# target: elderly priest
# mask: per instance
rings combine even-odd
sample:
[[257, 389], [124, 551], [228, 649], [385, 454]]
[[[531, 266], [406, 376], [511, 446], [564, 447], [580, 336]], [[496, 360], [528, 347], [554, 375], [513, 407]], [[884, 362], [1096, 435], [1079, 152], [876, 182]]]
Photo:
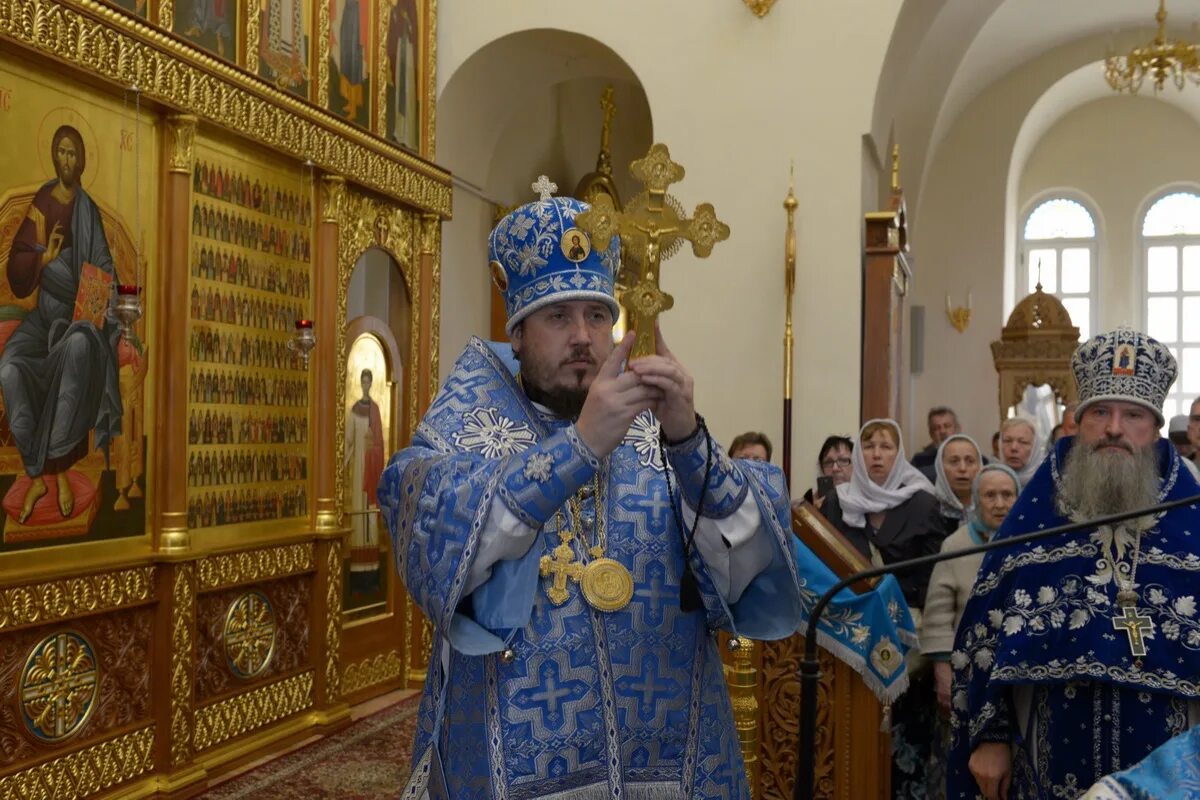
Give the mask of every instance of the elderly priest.
[[[1200, 683], [1200, 620], [1196, 600], [1200, 577], [1200, 512], [1190, 505], [1167, 513], [990, 553], [981, 567], [951, 655], [956, 675], [952, 700], [954, 733], [948, 790], [949, 798], [1076, 798], [1105, 775], [1124, 770], [1196, 722]], [[1133, 510], [1199, 493], [1200, 488], [1169, 441], [1160, 437], [1163, 401], [1177, 374], [1176, 362], [1164, 345], [1134, 330], [1121, 329], [1095, 337], [1078, 348], [1072, 362], [1080, 394], [1078, 435], [1060, 440], [1021, 495], [996, 538]]]
[[[491, 275], [505, 297], [511, 347], [471, 340], [406, 448], [391, 459], [377, 492], [394, 540], [398, 571], [435, 630], [407, 798], [750, 798], [714, 632], [719, 629], [754, 638], [781, 638], [792, 634], [833, 576], [791, 533], [787, 492], [777, 467], [728, 458], [693, 409], [692, 376], [658, 337], [656, 354], [624, 364], [634, 336], [613, 345], [613, 280], [619, 266], [619, 237], [600, 252], [575, 220], [588, 206], [573, 199], [551, 197], [548, 180], [534, 184], [543, 197], [508, 214], [490, 235]], [[894, 581], [864, 595], [843, 594], [819, 632], [821, 641], [854, 665], [885, 695], [904, 689], [903, 643], [911, 643], [912, 627]]]

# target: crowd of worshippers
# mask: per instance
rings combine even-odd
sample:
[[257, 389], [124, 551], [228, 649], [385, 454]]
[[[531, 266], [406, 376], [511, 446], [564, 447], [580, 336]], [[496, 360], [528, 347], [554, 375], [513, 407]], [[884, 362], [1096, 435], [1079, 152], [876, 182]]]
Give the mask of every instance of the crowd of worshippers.
[[[1060, 421], [1043, 437], [1034, 419], [1012, 416], [993, 435], [989, 454], [963, 431], [955, 410], [942, 404], [927, 413], [930, 443], [908, 460], [899, 424], [889, 419], [870, 420], [856, 436], [830, 435], [816, 452], [817, 482], [792, 504], [812, 503], [875, 567], [932, 553], [958, 551], [991, 540], [1042, 466], [1050, 463], [1060, 441], [1080, 434], [1079, 402], [1063, 406]], [[1177, 781], [1183, 778], [1162, 765], [1168, 746], [1136, 770], [1109, 779], [1107, 775], [1130, 763], [1129, 756], [1073, 773], [1069, 767], [1051, 767], [1044, 752], [1040, 763], [1022, 763], [1022, 751], [1010, 752], [1012, 741], [1023, 738], [1030, 750], [1065, 745], [1069, 737], [1056, 743], [1044, 732], [1030, 731], [1029, 697], [1019, 697], [1025, 722], [1015, 737], [1007, 721], [995, 738], [970, 736], [964, 745], [971, 754], [996, 741], [1003, 746], [999, 761], [971, 757], [968, 770], [974, 781], [952, 780], [947, 794], [947, 766], [951, 751], [956, 677], [951, 663], [957, 633], [986, 557], [982, 552], [907, 572], [899, 579], [920, 633], [920, 647], [908, 656], [912, 688], [892, 709], [893, 762], [892, 796], [896, 798], [975, 798], [975, 784], [987, 799], [1026, 797], [1130, 797], [1121, 790], [1162, 780], [1163, 768]], [[1185, 415], [1173, 416], [1166, 425], [1171, 451], [1156, 470], [1154, 450], [1163, 421], [1156, 402], [1142, 403], [1148, 455], [1141, 465], [1150, 478], [1149, 489], [1138, 499], [1115, 487], [1115, 499], [1084, 508], [1083, 517], [1125, 511], [1162, 501], [1179, 475], [1171, 475], [1171, 465], [1200, 479], [1195, 459], [1200, 452], [1200, 396]], [[764, 432], [747, 432], [735, 437], [729, 448], [730, 457], [770, 462], [774, 448]], [[1192, 665], [1188, 677], [1195, 682], [1200, 623], [1183, 628], [1168, 621], [1162, 628], [1164, 638], [1186, 642]], [[1082, 441], [1123, 442], [1127, 434], [1111, 422], [1087, 417], [1093, 432]], [[1161, 591], [1149, 600], [1190, 621], [1196, 615], [1189, 594], [1171, 605]], [[1188, 695], [1187, 712], [1168, 733], [1177, 734], [1200, 718], [1200, 702]], [[1010, 616], [992, 607], [987, 612], [1005, 630], [1040, 617]], [[1055, 494], [1064, 491], [1058, 470], [1070, 462], [1070, 441], [1057, 454], [1064, 460], [1050, 465]], [[1120, 699], [1095, 695], [1104, 721], [1112, 721]], [[1074, 629], [1081, 618], [1050, 610], [1050, 625]], [[1053, 605], [1058, 590], [1047, 583], [1028, 604]], [[1052, 496], [1045, 515], [1083, 518]], [[1113, 414], [1108, 403], [1098, 403], [1083, 411], [1093, 416]], [[966, 681], [959, 686], [958, 712], [968, 714]], [[1176, 786], [1170, 792], [1136, 797], [1195, 797]], [[1015, 768], [1023, 770], [1024, 790], [1013, 785]], [[1026, 532], [1035, 526], [1017, 524], [1008, 535]], [[1084, 697], [1083, 691], [1065, 690], [1069, 698]], [[1147, 744], [1135, 753], [1150, 753], [1154, 748]], [[1119, 586], [1121, 564], [1113, 573]], [[1129, 568], [1132, 582], [1137, 554]], [[1195, 483], [1181, 495], [1195, 493]], [[1118, 405], [1131, 398], [1115, 396]]]

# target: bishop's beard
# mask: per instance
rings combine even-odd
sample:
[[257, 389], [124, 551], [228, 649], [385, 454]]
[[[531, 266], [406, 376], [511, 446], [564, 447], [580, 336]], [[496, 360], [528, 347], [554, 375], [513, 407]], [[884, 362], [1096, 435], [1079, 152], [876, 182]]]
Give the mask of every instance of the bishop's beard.
[[[589, 391], [583, 384], [586, 368], [572, 370], [566, 377], [568, 381], [572, 375], [575, 379], [574, 385], [554, 385], [557, 378], [560, 382], [564, 376], [535, 355], [514, 353], [520, 364], [520, 381], [530, 400], [547, 408], [557, 416], [572, 421], [578, 420]], [[594, 364], [596, 360], [587, 344], [572, 348], [566, 360], [587, 359]]]
[[1101, 450], [1077, 440], [1066, 456], [1061, 473], [1061, 482], [1058, 488], [1057, 503], [1059, 512], [1077, 522], [1126, 512], [1156, 504], [1160, 487], [1156, 451], [1153, 445], [1133, 450], [1132, 454]]
[[522, 384], [530, 400], [547, 408], [559, 417], [573, 421], [577, 420], [581, 412], [587, 397], [587, 389], [569, 389], [561, 387], [547, 390], [535, 385], [531, 380], [523, 377]]

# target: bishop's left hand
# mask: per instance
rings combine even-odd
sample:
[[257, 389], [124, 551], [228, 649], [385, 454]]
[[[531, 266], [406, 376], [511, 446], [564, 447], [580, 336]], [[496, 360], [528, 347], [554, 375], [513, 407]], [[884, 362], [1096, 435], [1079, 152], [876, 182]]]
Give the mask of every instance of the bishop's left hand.
[[656, 322], [655, 330], [657, 354], [630, 361], [628, 367], [644, 384], [660, 389], [664, 396], [653, 409], [661, 424], [663, 432], [669, 442], [678, 442], [688, 438], [697, 428], [694, 400], [694, 381], [690, 373], [667, 347], [660, 328]]

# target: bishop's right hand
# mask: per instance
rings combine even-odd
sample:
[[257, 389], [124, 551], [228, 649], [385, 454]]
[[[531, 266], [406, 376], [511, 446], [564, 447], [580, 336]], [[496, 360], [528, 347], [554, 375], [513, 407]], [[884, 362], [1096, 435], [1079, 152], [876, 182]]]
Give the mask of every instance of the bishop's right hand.
[[576, 424], [579, 435], [597, 457], [603, 458], [613, 451], [624, 438], [633, 420], [642, 412], [649, 409], [663, 398], [659, 389], [647, 385], [632, 371], [621, 372], [621, 367], [628, 357], [636, 338], [631, 331], [623, 338], [600, 368], [588, 391], [588, 395]]

